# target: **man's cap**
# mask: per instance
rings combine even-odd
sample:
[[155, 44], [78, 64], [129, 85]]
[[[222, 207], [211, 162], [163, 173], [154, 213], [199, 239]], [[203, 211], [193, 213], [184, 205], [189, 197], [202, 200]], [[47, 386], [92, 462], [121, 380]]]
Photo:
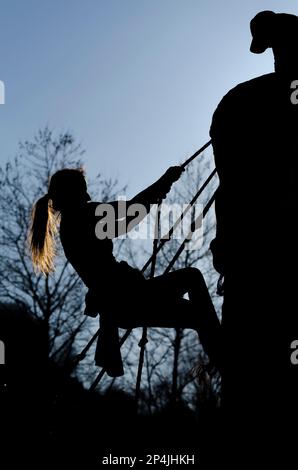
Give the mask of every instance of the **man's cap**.
[[298, 17], [294, 15], [282, 13], [276, 13], [272, 11], [262, 11], [255, 16], [251, 21], [250, 26], [252, 37], [252, 42], [250, 47], [250, 51], [257, 54], [263, 53], [266, 49], [271, 47], [274, 45], [281, 45], [290, 46], [292, 42], [297, 44], [298, 40]]

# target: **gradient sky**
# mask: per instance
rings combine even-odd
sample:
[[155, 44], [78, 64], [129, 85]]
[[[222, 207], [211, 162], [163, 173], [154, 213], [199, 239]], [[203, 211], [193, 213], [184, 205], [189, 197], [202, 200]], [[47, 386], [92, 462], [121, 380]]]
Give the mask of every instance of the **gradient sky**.
[[238, 83], [273, 70], [273, 62], [271, 50], [259, 56], [249, 53], [250, 36], [249, 21], [259, 11], [268, 9], [298, 14], [298, 2], [286, 0], [121, 0], [0, 0], [0, 78], [6, 86], [6, 104], [0, 106], [0, 163], [4, 162], [15, 155], [18, 141], [32, 138], [38, 129], [47, 125], [56, 130], [71, 130], [86, 150], [85, 160], [87, 172], [91, 177], [100, 171], [107, 176], [118, 177], [122, 184], [129, 183], [129, 197], [155, 180], [171, 165], [181, 162], [208, 139], [208, 131], [212, 114], [218, 102], [227, 91]]

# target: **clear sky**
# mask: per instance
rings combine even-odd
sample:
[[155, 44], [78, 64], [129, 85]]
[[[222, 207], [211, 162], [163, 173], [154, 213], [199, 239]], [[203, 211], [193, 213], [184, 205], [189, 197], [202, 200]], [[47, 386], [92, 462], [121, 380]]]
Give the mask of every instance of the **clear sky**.
[[57, 130], [71, 130], [86, 150], [85, 160], [87, 172], [91, 177], [100, 171], [107, 176], [119, 177], [121, 183], [129, 183], [129, 196], [152, 182], [169, 166], [180, 162], [208, 139], [208, 131], [212, 114], [221, 97], [233, 86], [250, 78], [272, 71], [273, 63], [271, 51], [259, 56], [249, 53], [250, 36], [249, 21], [257, 12], [265, 9], [298, 14], [298, 2], [290, 0], [71, 0], [0, 0], [0, 80], [4, 81], [6, 89], [6, 104], [0, 106], [0, 163], [15, 155], [18, 140], [30, 139], [40, 127], [47, 125]]

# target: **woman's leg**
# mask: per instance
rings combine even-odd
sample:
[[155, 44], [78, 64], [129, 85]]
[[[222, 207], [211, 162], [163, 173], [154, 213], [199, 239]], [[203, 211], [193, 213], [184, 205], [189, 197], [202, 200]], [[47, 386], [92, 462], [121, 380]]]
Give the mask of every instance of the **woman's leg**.
[[[141, 291], [137, 295], [137, 300], [138, 308], [135, 313], [131, 312], [132, 323], [136, 326], [180, 328], [190, 328], [196, 330], [199, 336], [200, 341], [212, 364], [219, 368], [220, 357], [220, 323], [218, 319], [202, 274], [197, 268], [184, 268], [165, 275], [158, 276], [145, 282]], [[189, 300], [182, 298], [186, 292], [189, 296]]]
[[[187, 292], [189, 296], [188, 304], [185, 299], [177, 300], [173, 305], [173, 310], [178, 310], [175, 315], [175, 322], [178, 327], [191, 328], [195, 329], [199, 336], [200, 341], [212, 364], [220, 369], [220, 351], [221, 331], [220, 324], [210, 297], [209, 292], [202, 274], [197, 268], [186, 268], [169, 273], [159, 280], [155, 277], [155, 282], [159, 282], [164, 287], [163, 292], [173, 293]], [[168, 286], [168, 291], [166, 288], [166, 283]]]

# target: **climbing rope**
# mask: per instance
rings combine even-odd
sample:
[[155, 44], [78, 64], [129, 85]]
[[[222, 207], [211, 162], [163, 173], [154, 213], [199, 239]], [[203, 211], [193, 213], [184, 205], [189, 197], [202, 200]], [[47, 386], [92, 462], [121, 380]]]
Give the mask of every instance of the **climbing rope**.
[[[135, 394], [135, 401], [137, 407], [139, 399], [140, 394], [141, 380], [144, 361], [144, 357], [147, 341], [148, 343], [147, 334], [147, 327], [143, 327], [141, 339], [139, 343], [140, 351], [139, 359], [137, 376]], [[160, 216], [162, 200], [159, 200], [157, 206], [155, 221], [154, 236], [153, 245], [153, 249], [150, 274], [151, 279], [154, 277], [156, 264], [158, 244], [160, 237]]]
[[142, 269], [142, 272], [144, 272], [152, 262], [153, 259], [163, 247], [167, 241], [169, 241], [177, 227], [179, 226], [183, 219], [205, 189], [216, 174], [216, 169], [214, 169], [205, 181], [201, 187], [179, 217], [170, 229], [167, 234], [164, 235], [160, 241], [159, 245], [156, 248], [156, 252], [154, 251], [145, 264]]
[[[176, 252], [169, 264], [163, 273], [163, 274], [167, 274], [172, 268], [187, 244], [190, 240], [190, 237], [193, 232], [192, 227], [189, 232]], [[203, 210], [203, 215], [198, 216], [195, 222], [195, 225], [200, 219], [200, 221], [205, 218], [215, 199], [216, 191], [215, 191]], [[89, 390], [94, 390], [101, 380], [105, 373], [105, 369], [102, 369], [91, 386]], [[133, 329], [128, 329], [121, 339], [120, 342], [120, 348], [129, 336]]]
[[[174, 232], [188, 212], [216, 174], [215, 168], [208, 177], [177, 220], [175, 222], [167, 234], [160, 239], [160, 213], [161, 201], [158, 202], [157, 209], [154, 239], [153, 244], [153, 250], [152, 254], [143, 267], [140, 273], [144, 273], [151, 263], [150, 278], [154, 277], [157, 255], [166, 242], [170, 240]], [[191, 225], [189, 232], [163, 273], [168, 274], [174, 265], [187, 244], [191, 239], [192, 235], [196, 228], [197, 224], [201, 222], [207, 214], [215, 199], [215, 191], [214, 193], [204, 208], [202, 216], [201, 213]], [[140, 348], [140, 352], [137, 376], [135, 400], [137, 404], [139, 398], [142, 372], [144, 360], [145, 348], [147, 341], [147, 328], [144, 326], [141, 339], [139, 343]], [[73, 368], [85, 358], [89, 350], [95, 341], [99, 334], [99, 328], [82, 351], [73, 362]], [[186, 160], [181, 166], [182, 170], [190, 163], [206, 149], [211, 145], [211, 139]], [[106, 371], [103, 367], [90, 387], [90, 390], [95, 390]], [[126, 331], [120, 340], [119, 345], [121, 347], [132, 332], [132, 328]]]

